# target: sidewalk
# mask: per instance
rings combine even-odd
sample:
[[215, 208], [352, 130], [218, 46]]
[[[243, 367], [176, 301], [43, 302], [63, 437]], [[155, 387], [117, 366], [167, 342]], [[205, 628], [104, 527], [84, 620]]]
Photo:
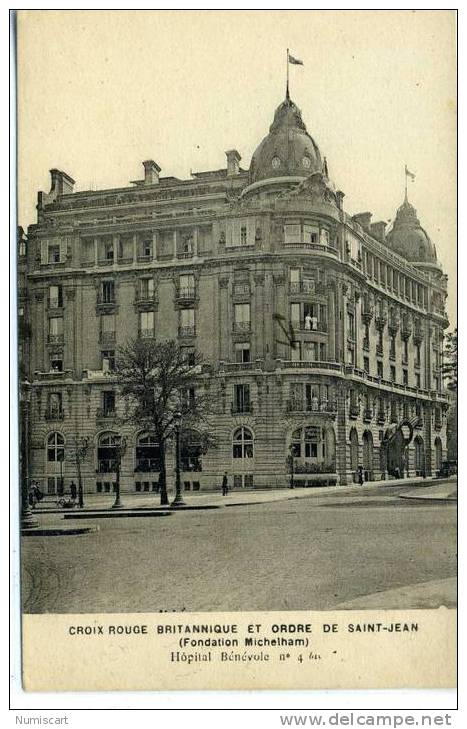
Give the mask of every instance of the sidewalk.
[[412, 499], [450, 501], [457, 502], [457, 478], [455, 481], [439, 483], [434, 483], [426, 488], [412, 491], [400, 495], [401, 498]]
[[[422, 486], [426, 488], [427, 480], [420, 477], [405, 479], [396, 479], [367, 482], [362, 486], [358, 484], [353, 484], [305, 488], [301, 487], [280, 489], [239, 491], [230, 491], [226, 497], [215, 491], [182, 493], [186, 506], [176, 509], [207, 509], [268, 503], [294, 499], [311, 498], [331, 494], [355, 494], [362, 490], [366, 493], [370, 490], [375, 493], [380, 486], [399, 488], [403, 486]], [[58, 508], [55, 501], [43, 503], [34, 510], [37, 514], [45, 513], [80, 514], [103, 512], [110, 512], [114, 499], [114, 494], [93, 494], [85, 495], [85, 505], [83, 509], [74, 508], [70, 509]], [[133, 493], [121, 493], [122, 508], [113, 512], [120, 514], [130, 511], [146, 511], [166, 510], [170, 507], [160, 505], [160, 496], [156, 493], [137, 494]], [[169, 503], [174, 499], [174, 492], [169, 490]]]
[[457, 577], [452, 577], [445, 579], [418, 583], [359, 597], [336, 605], [333, 609], [346, 610], [381, 609], [387, 610], [408, 609], [429, 609], [444, 606], [448, 608], [457, 608]]

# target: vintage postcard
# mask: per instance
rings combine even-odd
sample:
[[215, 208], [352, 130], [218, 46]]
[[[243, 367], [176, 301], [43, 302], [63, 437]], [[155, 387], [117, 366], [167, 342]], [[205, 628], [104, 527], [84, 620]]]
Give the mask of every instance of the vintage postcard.
[[29, 691], [212, 689], [455, 688], [457, 593], [456, 14], [452, 11], [28, 11], [16, 14], [18, 189], [17, 283], [22, 640], [23, 686]]

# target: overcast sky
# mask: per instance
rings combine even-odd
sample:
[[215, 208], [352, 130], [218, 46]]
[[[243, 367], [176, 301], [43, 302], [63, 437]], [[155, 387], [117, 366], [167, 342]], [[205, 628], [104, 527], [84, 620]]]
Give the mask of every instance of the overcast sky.
[[328, 161], [331, 179], [346, 193], [344, 204], [349, 213], [372, 211], [374, 220], [391, 220], [404, 197], [404, 164], [417, 175], [415, 182], [409, 182], [409, 198], [437, 249], [438, 257], [449, 277], [449, 313], [452, 324], [456, 315], [456, 111], [455, 14], [450, 11], [166, 11], [27, 11], [19, 15], [19, 222], [24, 228], [35, 221], [37, 190], [50, 190], [49, 168], [61, 168], [76, 180], [76, 190], [119, 187], [142, 177], [142, 160], [154, 158], [162, 168], [162, 174], [187, 178], [192, 171], [224, 167], [226, 149], [237, 148], [247, 169], [253, 150], [267, 133], [275, 109], [285, 96], [286, 47], [305, 64], [290, 67], [291, 97], [301, 109], [305, 124]]

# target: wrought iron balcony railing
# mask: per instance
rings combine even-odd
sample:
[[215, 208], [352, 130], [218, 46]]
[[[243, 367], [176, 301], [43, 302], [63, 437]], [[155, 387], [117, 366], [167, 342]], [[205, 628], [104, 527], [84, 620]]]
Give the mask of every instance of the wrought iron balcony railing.
[[231, 413], [234, 414], [248, 413], [249, 414], [253, 413], [253, 402], [231, 402]]

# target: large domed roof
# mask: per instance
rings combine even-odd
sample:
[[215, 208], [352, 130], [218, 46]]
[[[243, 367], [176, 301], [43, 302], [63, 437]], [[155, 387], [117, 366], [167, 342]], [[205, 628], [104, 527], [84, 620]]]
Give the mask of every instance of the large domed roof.
[[386, 239], [390, 247], [397, 253], [412, 262], [435, 263], [437, 259], [435, 246], [431, 241], [426, 231], [422, 228], [415, 209], [408, 201], [406, 197], [403, 203], [397, 211], [396, 217], [392, 228], [389, 232]]
[[250, 168], [250, 184], [263, 180], [288, 176], [295, 176], [306, 177], [316, 172], [322, 172], [323, 164], [319, 150], [315, 142], [308, 133], [299, 109], [290, 98], [287, 92], [286, 98], [275, 111], [274, 120], [270, 127], [269, 132], [257, 148], [252, 157]]

